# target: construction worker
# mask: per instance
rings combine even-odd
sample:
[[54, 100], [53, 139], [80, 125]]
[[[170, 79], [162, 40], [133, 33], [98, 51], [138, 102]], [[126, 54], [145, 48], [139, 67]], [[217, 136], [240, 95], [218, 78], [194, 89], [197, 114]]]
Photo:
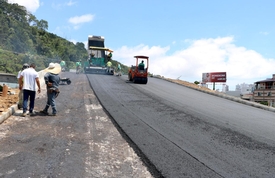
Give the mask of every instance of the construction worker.
[[[38, 93], [42, 92], [41, 91], [40, 83], [39, 79], [39, 75], [37, 71], [35, 69], [36, 65], [33, 63], [32, 63], [29, 68], [23, 70], [20, 75], [19, 82], [19, 89], [22, 90], [23, 90], [23, 110], [22, 117], [24, 117], [27, 115], [28, 101], [29, 99], [29, 112], [31, 116], [34, 115], [33, 109], [34, 109], [35, 98], [36, 92], [36, 85], [38, 88]], [[24, 78], [24, 83], [23, 81]]]
[[94, 60], [95, 55], [96, 54], [92, 53], [90, 54], [90, 58], [88, 59], [90, 67], [91, 66], [92, 66], [94, 62], [95, 58]]
[[47, 100], [46, 105], [43, 110], [40, 111], [40, 113], [47, 115], [49, 115], [48, 111], [50, 107], [52, 108], [52, 112], [51, 116], [56, 116], [57, 113], [56, 104], [55, 100], [59, 93], [60, 92], [58, 86], [59, 88], [60, 78], [59, 74], [61, 71], [61, 66], [57, 63], [50, 63], [48, 67], [44, 70], [46, 73], [44, 76], [44, 80], [46, 85], [47, 91]]
[[112, 53], [110, 51], [109, 54], [107, 56], [108, 60], [111, 60], [112, 56]]
[[107, 65], [107, 71], [109, 74], [110, 71], [111, 66], [112, 68], [112, 64], [110, 60], [108, 60]]
[[112, 65], [111, 61], [109, 60], [107, 63], [107, 67], [111, 67]]
[[143, 59], [139, 65], [138, 66], [139, 71], [140, 70], [144, 70], [144, 65], [145, 67]]
[[118, 76], [121, 76], [121, 67], [119, 63], [118, 64], [117, 70], [118, 72]]
[[[24, 108], [23, 107], [23, 90], [20, 90], [18, 96], [19, 99], [18, 104], [18, 109]], [[19, 80], [19, 79], [21, 75], [21, 73], [24, 69], [29, 68], [29, 64], [25, 63], [25, 65], [24, 63], [22, 68], [18, 73], [18, 77], [17, 75], [18, 82], [20, 85]]]
[[62, 71], [65, 71], [66, 66], [66, 62], [63, 60], [61, 60], [60, 64]]
[[81, 67], [81, 61], [80, 59], [77, 63], [76, 61], [76, 73], [79, 74]]

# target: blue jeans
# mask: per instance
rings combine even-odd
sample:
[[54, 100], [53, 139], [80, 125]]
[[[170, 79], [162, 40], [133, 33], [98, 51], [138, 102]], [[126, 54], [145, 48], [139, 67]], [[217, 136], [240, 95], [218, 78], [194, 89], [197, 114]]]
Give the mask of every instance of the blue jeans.
[[23, 113], [26, 113], [28, 106], [28, 101], [30, 98], [29, 108], [29, 112], [32, 113], [34, 108], [34, 103], [35, 99], [36, 91], [33, 91], [24, 89], [23, 92]]
[[44, 109], [45, 113], [46, 111], [47, 113], [50, 106], [52, 107], [52, 114], [56, 114], [57, 111], [56, 110], [55, 97], [56, 99], [56, 92], [54, 91], [52, 92], [47, 92], [47, 103], [45, 108]]

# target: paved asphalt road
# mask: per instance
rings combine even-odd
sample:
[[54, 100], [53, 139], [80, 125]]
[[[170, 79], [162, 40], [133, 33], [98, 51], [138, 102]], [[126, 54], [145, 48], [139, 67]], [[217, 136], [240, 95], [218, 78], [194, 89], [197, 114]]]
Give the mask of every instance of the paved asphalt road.
[[153, 165], [161, 172], [164, 177], [229, 177], [227, 178], [236, 177], [274, 177], [275, 173], [275, 114], [272, 112], [242, 104], [198, 91], [159, 79], [149, 78], [148, 85], [141, 85], [128, 82], [125, 76], [120, 77], [114, 76], [88, 75], [92, 87], [100, 101], [109, 113], [129, 138], [134, 142]]

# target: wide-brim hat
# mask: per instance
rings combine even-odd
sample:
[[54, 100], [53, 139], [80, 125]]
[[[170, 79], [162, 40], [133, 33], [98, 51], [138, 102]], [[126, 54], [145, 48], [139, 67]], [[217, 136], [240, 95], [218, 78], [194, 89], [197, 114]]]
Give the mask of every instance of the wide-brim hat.
[[48, 67], [49, 68], [47, 68], [43, 71], [48, 72], [55, 74], [59, 74], [61, 72], [61, 68], [60, 64], [56, 63], [50, 63]]

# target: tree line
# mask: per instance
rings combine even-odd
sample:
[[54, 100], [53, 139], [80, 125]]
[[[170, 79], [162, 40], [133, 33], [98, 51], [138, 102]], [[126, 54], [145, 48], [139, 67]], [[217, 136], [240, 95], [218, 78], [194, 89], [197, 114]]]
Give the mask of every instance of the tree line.
[[44, 19], [39, 20], [32, 14], [27, 11], [25, 7], [17, 4], [12, 4], [8, 3], [8, 0], [0, 0], [0, 48], [0, 71], [8, 73], [12, 73], [16, 74], [22, 67], [22, 64], [27, 63], [36, 63], [37, 67], [37, 70], [41, 70], [47, 67], [50, 62], [59, 62], [63, 59], [69, 65], [73, 65], [79, 59], [83, 60], [89, 58], [84, 43], [78, 42], [76, 44], [54, 34], [47, 32], [48, 28], [48, 22]]

